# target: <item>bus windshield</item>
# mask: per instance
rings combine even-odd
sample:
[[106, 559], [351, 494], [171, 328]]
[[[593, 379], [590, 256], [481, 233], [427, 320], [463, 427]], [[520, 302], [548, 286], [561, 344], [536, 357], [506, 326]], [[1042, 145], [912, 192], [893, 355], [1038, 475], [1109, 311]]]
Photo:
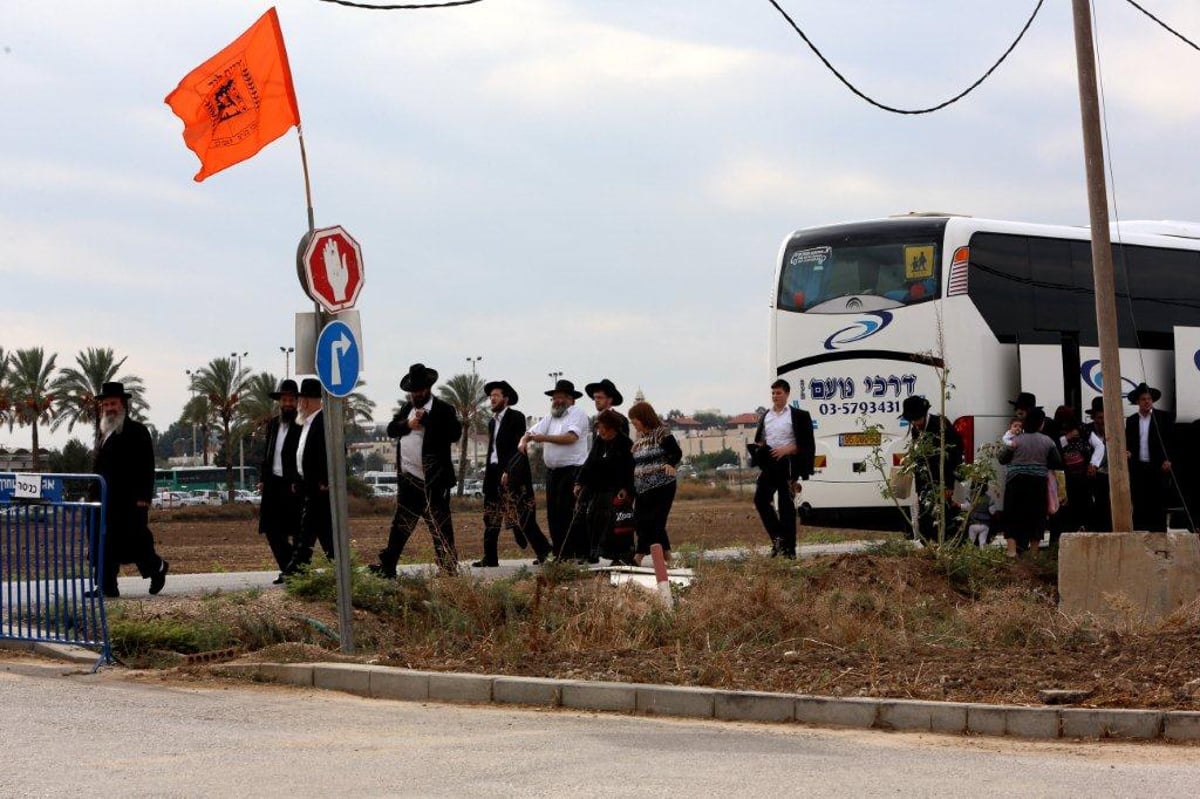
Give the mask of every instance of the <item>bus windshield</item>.
[[892, 227], [884, 237], [866, 225], [862, 231], [849, 230], [850, 226], [810, 230], [792, 237], [784, 251], [777, 303], [778, 310], [814, 313], [841, 313], [888, 309], [930, 300], [938, 297], [941, 230], [945, 220], [937, 230], [905, 230]]

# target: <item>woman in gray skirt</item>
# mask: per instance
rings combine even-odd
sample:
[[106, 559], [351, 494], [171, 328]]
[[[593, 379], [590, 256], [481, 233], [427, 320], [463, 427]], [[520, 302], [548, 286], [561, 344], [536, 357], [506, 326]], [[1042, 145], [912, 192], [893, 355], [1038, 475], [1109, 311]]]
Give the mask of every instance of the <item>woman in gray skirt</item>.
[[1005, 532], [1008, 557], [1015, 558], [1018, 552], [1030, 548], [1037, 553], [1046, 525], [1048, 513], [1048, 470], [1064, 468], [1057, 444], [1049, 437], [1038, 431], [1045, 419], [1045, 413], [1040, 407], [1029, 410], [1024, 420], [1014, 420], [1003, 438], [1005, 446], [999, 453], [998, 461], [1007, 466], [1004, 501]]

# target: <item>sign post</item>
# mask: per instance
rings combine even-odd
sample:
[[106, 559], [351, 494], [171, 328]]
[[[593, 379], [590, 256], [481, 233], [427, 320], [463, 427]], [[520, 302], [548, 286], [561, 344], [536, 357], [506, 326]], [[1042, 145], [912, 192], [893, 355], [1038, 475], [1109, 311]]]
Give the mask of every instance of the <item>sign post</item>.
[[351, 577], [344, 427], [345, 419], [343, 398], [352, 393], [358, 381], [362, 360], [358, 337], [349, 325], [332, 319], [331, 315], [354, 307], [364, 282], [362, 255], [358, 243], [340, 226], [309, 231], [302, 239], [298, 251], [297, 272], [305, 292], [317, 304], [316, 325], [318, 331], [313, 367], [326, 391], [324, 406], [330, 508], [333, 531], [341, 650], [349, 655], [355, 651], [352, 626]]

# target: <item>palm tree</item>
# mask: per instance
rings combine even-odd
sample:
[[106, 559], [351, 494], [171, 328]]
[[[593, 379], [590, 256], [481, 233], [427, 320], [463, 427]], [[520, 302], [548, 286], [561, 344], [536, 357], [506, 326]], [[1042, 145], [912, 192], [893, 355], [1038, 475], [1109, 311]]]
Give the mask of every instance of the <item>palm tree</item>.
[[[213, 419], [213, 414], [207, 396], [194, 394], [184, 407], [180, 419], [181, 423], [193, 425], [193, 440], [195, 436], [195, 428], [199, 426], [201, 434], [203, 465], [208, 466], [209, 462], [208, 451], [209, 429]], [[193, 446], [193, 458], [196, 453]]]
[[75, 424], [91, 424], [93, 428], [93, 449], [98, 448], [100, 440], [98, 404], [94, 398], [101, 392], [104, 383], [116, 380], [122, 383], [131, 397], [129, 404], [129, 415], [136, 419], [143, 418], [148, 406], [145, 400], [145, 387], [140, 377], [128, 374], [116, 377], [117, 373], [126, 361], [126, 356], [116, 361], [113, 348], [89, 348], [77, 354], [75, 359], [76, 367], [66, 367], [60, 370], [50, 387], [55, 395], [55, 418], [51, 424], [51, 429], [56, 430], [66, 421], [68, 432], [72, 432]]
[[453, 406], [463, 423], [463, 431], [460, 446], [460, 457], [458, 481], [458, 496], [462, 497], [467, 461], [467, 448], [470, 432], [478, 424], [485, 401], [483, 394], [483, 378], [476, 374], [460, 374], [452, 377], [437, 389], [439, 398]]
[[[368, 427], [372, 424], [374, 411], [377, 404], [359, 391], [355, 391], [343, 398], [343, 408], [346, 426], [355, 428]], [[366, 382], [359, 382], [359, 387], [363, 386]]]
[[246, 391], [250, 370], [243, 368], [239, 370], [234, 359], [223, 357], [214, 359], [206, 366], [193, 373], [191, 388], [207, 399], [212, 416], [220, 420], [223, 431], [223, 445], [226, 461], [228, 499], [232, 503], [234, 494], [233, 457], [233, 439], [231, 428], [238, 415], [239, 401]]
[[8, 383], [8, 373], [10, 362], [9, 356], [5, 351], [3, 347], [0, 347], [0, 425], [9, 422], [9, 412], [11, 407]]
[[31, 427], [32, 470], [36, 472], [41, 470], [38, 429], [40, 424], [49, 424], [54, 417], [53, 407], [54, 397], [50, 389], [51, 377], [55, 368], [56, 354], [51, 354], [48, 360], [41, 346], [24, 350], [18, 350], [10, 356], [10, 371], [8, 382], [13, 407], [9, 420], [10, 431], [14, 422], [19, 425]]
[[248, 437], [253, 441], [264, 431], [274, 414], [276, 401], [269, 396], [277, 389], [278, 381], [274, 375], [268, 372], [260, 372], [249, 377], [241, 400], [239, 404], [236, 425], [233, 432], [235, 440], [240, 441]]

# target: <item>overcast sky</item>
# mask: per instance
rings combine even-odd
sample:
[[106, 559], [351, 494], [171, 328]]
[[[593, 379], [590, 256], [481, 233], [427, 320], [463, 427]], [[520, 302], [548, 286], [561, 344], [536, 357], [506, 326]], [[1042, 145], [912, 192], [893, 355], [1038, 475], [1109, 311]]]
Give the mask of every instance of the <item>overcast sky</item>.
[[[420, 360], [446, 376], [469, 370], [472, 356], [484, 377], [509, 379], [527, 412], [542, 413], [551, 370], [582, 384], [609, 376], [630, 398], [639, 386], [658, 409], [745, 411], [768, 402], [767, 324], [774, 262], [782, 239], [797, 228], [923, 209], [1065, 224], [1088, 223], [1069, 2], [1048, 1], [1023, 42], [991, 79], [962, 101], [930, 116], [895, 116], [870, 107], [839, 84], [765, 0], [497, 0], [437, 11], [362, 11], [310, 0], [277, 3], [303, 121], [318, 226], [344, 225], [363, 246], [367, 282], [361, 296], [368, 393], [386, 420], [409, 364]], [[147, 384], [151, 422], [165, 430], [188, 397], [186, 372], [230, 352], [249, 352], [244, 365], [282, 377], [295, 312], [312, 309], [295, 278], [295, 246], [307, 227], [299, 148], [294, 130], [248, 161], [194, 184], [198, 161], [182, 142], [182, 124], [162, 101], [186, 73], [233, 40], [269, 6], [250, 2], [0, 1], [0, 240], [0, 345], [10, 350], [42, 345], [65, 366], [86, 346], [111, 346]], [[1198, 137], [1200, 55], [1121, 0], [1096, 0], [1116, 209], [1123, 219], [1200, 219]], [[1036, 0], [787, 1], [782, 4], [838, 68], [865, 91], [894, 106], [923, 107], [952, 96], [979, 76], [1011, 42]], [[1200, 4], [1186, 0], [1146, 0], [1142, 3], [1193, 40], [1200, 40]], [[28, 430], [4, 430], [0, 446], [28, 446]]]

